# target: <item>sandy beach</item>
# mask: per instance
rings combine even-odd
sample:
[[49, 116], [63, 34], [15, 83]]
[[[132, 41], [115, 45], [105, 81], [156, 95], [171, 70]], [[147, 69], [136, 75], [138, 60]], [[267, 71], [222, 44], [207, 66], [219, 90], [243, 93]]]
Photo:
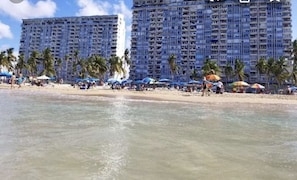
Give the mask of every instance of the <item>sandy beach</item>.
[[263, 104], [297, 104], [297, 95], [289, 95], [267, 94], [260, 94], [238, 93], [229, 93], [219, 94], [211, 93], [210, 96], [204, 96], [202, 97], [200, 92], [191, 92], [193, 93], [178, 91], [179, 90], [158, 89], [146, 91], [139, 91], [123, 89], [121, 90], [113, 90], [108, 87], [110, 86], [101, 86], [86, 90], [75, 88], [68, 84], [58, 85], [60, 84], [49, 85], [42, 87], [32, 86], [27, 84], [19, 88], [16, 85], [14, 89], [10, 89], [10, 85], [6, 84], [0, 84], [0, 89], [8, 89], [12, 91], [39, 91], [51, 93], [57, 93], [67, 95], [94, 96], [119, 97], [124, 97], [129, 98], [151, 100], [174, 101], [180, 102], [203, 103], [240, 103]]

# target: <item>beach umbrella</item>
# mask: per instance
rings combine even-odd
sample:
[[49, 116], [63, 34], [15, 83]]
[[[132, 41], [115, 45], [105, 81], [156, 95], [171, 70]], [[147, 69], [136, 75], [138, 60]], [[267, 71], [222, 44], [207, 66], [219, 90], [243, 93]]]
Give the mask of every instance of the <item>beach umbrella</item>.
[[250, 87], [254, 89], [265, 89], [265, 87], [263, 85], [256, 83], [250, 86]]
[[0, 76], [11, 77], [12, 75], [10, 73], [6, 72], [2, 72], [1, 71]]
[[187, 83], [190, 84], [203, 84], [199, 81], [193, 80], [191, 80]]
[[246, 87], [250, 86], [247, 82], [243, 81], [236, 81], [230, 84], [230, 85], [234, 87], [238, 87], [243, 86], [241, 87]]
[[100, 80], [97, 78], [87, 77], [89, 78], [85, 78], [92, 82], [96, 82]]
[[291, 91], [296, 91], [297, 89], [297, 87], [295, 86], [290, 87], [291, 89]]
[[144, 78], [142, 81], [144, 82], [142, 83], [148, 84], [156, 82], [155, 81], [155, 79], [148, 77]]
[[221, 79], [218, 75], [212, 74], [206, 76], [206, 80], [211, 81], [217, 81]]
[[179, 85], [181, 86], [185, 86], [189, 83], [185, 82], [179, 82]]
[[137, 80], [133, 82], [135, 83], [133, 84], [143, 84], [145, 83], [141, 80]]
[[43, 75], [38, 77], [35, 79], [40, 80], [49, 80], [51, 78], [45, 75]]
[[129, 79], [126, 79], [122, 81], [121, 84], [123, 85], [132, 83], [133, 81]]
[[76, 78], [75, 82], [77, 83], [82, 81], [84, 80], [80, 78]]
[[159, 82], [169, 83], [172, 82], [170, 79], [163, 78], [165, 79], [159, 79], [158, 83]]
[[118, 79], [111, 78], [107, 80], [107, 82], [112, 84], [116, 82], [117, 80]]

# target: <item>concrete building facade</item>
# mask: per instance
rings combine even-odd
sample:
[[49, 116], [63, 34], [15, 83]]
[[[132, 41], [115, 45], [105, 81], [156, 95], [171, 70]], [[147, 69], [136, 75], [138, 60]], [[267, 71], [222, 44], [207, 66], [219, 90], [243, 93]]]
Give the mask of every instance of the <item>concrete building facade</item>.
[[147, 76], [155, 78], [171, 78], [168, 62], [168, 58], [172, 54], [176, 56], [176, 62], [179, 67], [178, 73], [174, 79], [180, 81], [188, 81], [195, 68], [200, 73], [205, 60], [209, 59], [216, 62], [223, 69], [229, 62], [233, 67], [237, 58], [245, 63], [245, 72], [248, 76], [251, 83], [260, 80], [255, 65], [260, 58], [273, 58], [277, 59], [281, 57], [290, 58], [292, 46], [291, 0], [133, 0], [133, 16], [131, 38], [131, 58], [130, 79], [141, 79]]
[[[107, 59], [114, 55], [121, 57], [124, 55], [125, 45], [125, 23], [123, 15], [106, 15], [104, 16], [94, 16], [72, 17], [43, 18], [37, 19], [24, 19], [22, 25], [22, 29], [19, 54], [24, 54], [25, 59], [28, 59], [32, 51], [42, 52], [45, 48], [50, 48], [55, 60], [60, 59], [62, 60], [62, 69], [60, 77], [67, 80], [72, 80], [76, 78], [71, 70], [74, 60], [75, 52], [78, 52], [79, 58], [85, 59], [93, 55], [99, 55]], [[65, 61], [65, 56], [68, 56], [69, 60]]]

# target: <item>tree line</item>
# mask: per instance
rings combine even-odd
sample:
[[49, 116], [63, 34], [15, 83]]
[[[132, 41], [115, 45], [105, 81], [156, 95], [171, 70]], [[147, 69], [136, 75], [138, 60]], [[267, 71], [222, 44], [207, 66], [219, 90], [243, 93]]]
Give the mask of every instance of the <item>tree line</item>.
[[[62, 63], [63, 61], [66, 65], [65, 73], [70, 73], [73, 77], [84, 78], [88, 76], [101, 78], [109, 71], [109, 76], [113, 76], [116, 73], [126, 74], [125, 70], [123, 67], [123, 63], [130, 65], [131, 63], [129, 56], [129, 51], [127, 48], [122, 57], [112, 56], [108, 59], [104, 58], [99, 55], [92, 55], [87, 58], [80, 58], [78, 49], [75, 51], [73, 57], [71, 57], [72, 61], [70, 63], [70, 58], [67, 54], [63, 59], [54, 59], [50, 49], [48, 48], [41, 52], [35, 51], [31, 51], [29, 58], [25, 60], [24, 55], [20, 54], [17, 59], [13, 54], [13, 48], [10, 48], [5, 51], [0, 52], [0, 67], [7, 67], [9, 71], [20, 73], [26, 71], [29, 76], [43, 75], [60, 77], [62, 70]], [[259, 77], [265, 79], [268, 89], [271, 82], [276, 82], [279, 87], [287, 81], [292, 82], [292, 84], [297, 85], [297, 40], [293, 40], [292, 60], [293, 64], [288, 66], [288, 61], [282, 57], [278, 59], [271, 58], [267, 59], [262, 58], [258, 60], [255, 66]], [[236, 59], [233, 66], [229, 63], [223, 67], [218, 66], [217, 62], [206, 59], [203, 64], [201, 73], [200, 74], [196, 68], [191, 73], [191, 79], [197, 79], [202, 78], [201, 75], [204, 76], [211, 74], [224, 75], [226, 82], [229, 82], [230, 79], [244, 80], [249, 77], [245, 72], [245, 65], [243, 61]], [[176, 56], [172, 53], [168, 58], [168, 64], [172, 80], [174, 79], [175, 75], [179, 75], [179, 67], [176, 61]], [[69, 62], [72, 67], [70, 70], [68, 64]]]
[[[276, 82], [278, 87], [282, 86], [286, 82], [292, 82], [292, 84], [297, 85], [297, 40], [294, 40], [293, 43], [292, 60], [289, 61], [281, 56], [279, 59], [270, 58], [268, 59], [260, 58], [257, 62], [255, 66], [258, 74], [258, 77], [263, 78], [267, 81], [265, 83], [267, 88], [269, 88], [271, 82]], [[197, 80], [203, 77], [200, 76], [205, 76], [211, 74], [224, 75], [226, 83], [231, 79], [236, 79], [240, 81], [244, 81], [249, 75], [245, 73], [245, 66], [244, 62], [239, 59], [236, 59], [233, 66], [229, 63], [223, 67], [219, 67], [216, 61], [211, 61], [210, 59], [206, 59], [203, 64], [201, 73], [198, 73], [198, 69], [194, 69], [191, 75], [191, 79]], [[172, 79], [173, 80], [175, 75], [179, 74], [179, 67], [176, 62], [176, 56], [173, 54], [168, 57], [168, 62]], [[293, 64], [287, 64], [291, 62]]]
[[[18, 58], [13, 55], [13, 47], [1, 52], [0, 53], [0, 66], [5, 67], [11, 72], [20, 73], [24, 73], [29, 76], [33, 76], [46, 75], [50, 77], [56, 76], [54, 77], [60, 78], [63, 70], [68, 74], [69, 73], [74, 77], [78, 78], [95, 77], [102, 79], [104, 75], [108, 72], [110, 77], [117, 73], [122, 74], [126, 74], [126, 70], [123, 65], [125, 63], [130, 65], [129, 50], [127, 49], [125, 50], [124, 55], [120, 57], [113, 55], [108, 59], [105, 58], [99, 55], [92, 55], [86, 58], [80, 58], [78, 49], [75, 51], [73, 57], [66, 55], [62, 58], [55, 59], [51, 52], [51, 48], [47, 48], [41, 52], [36, 51], [32, 51], [27, 59], [25, 59], [23, 54], [19, 54]], [[62, 70], [62, 65], [63, 61], [66, 65], [66, 69]]]

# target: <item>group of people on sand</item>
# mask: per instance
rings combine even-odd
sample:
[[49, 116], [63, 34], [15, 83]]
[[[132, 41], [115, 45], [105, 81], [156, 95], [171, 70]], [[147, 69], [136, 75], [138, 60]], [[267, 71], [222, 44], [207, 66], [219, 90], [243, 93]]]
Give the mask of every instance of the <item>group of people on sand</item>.
[[[205, 78], [203, 78], [202, 87], [202, 95], [200, 96], [208, 95], [206, 96], [210, 96], [210, 95], [212, 84], [208, 82]], [[216, 94], [223, 94], [224, 88], [224, 87], [223, 83], [219, 80], [216, 85], [216, 89], [215, 90]]]
[[15, 88], [15, 84], [17, 84], [19, 89], [20, 88], [21, 88], [22, 83], [23, 85], [24, 79], [22, 73], [19, 74], [18, 79], [15, 74], [16, 73], [13, 73], [10, 79], [11, 89]]

